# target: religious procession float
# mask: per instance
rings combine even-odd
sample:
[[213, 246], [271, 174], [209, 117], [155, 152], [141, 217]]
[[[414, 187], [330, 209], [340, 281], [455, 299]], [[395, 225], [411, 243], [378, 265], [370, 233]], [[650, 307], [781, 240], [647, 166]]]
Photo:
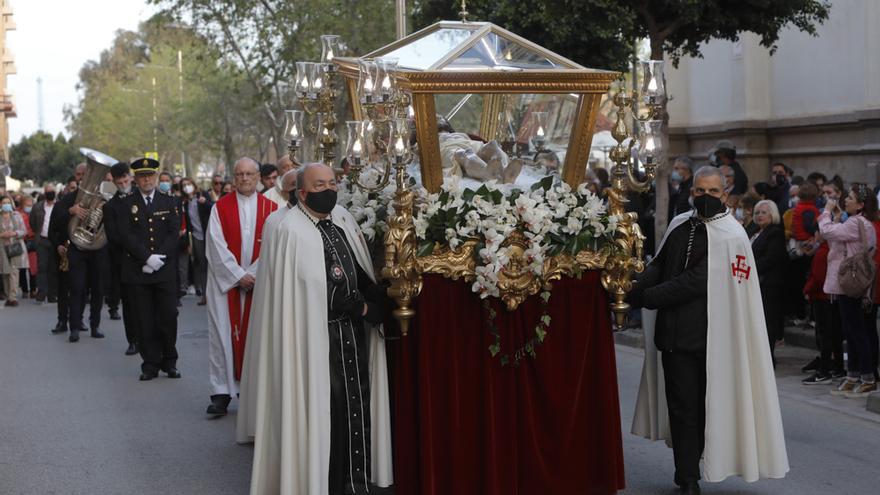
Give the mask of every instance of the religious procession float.
[[[395, 483], [399, 493], [583, 493], [585, 484], [601, 494], [623, 487], [623, 466], [611, 315], [621, 324], [630, 308], [625, 299], [633, 272], [642, 271], [642, 238], [635, 213], [626, 213], [627, 195], [648, 190], [662, 156], [661, 122], [655, 118], [665, 96], [661, 61], [639, 62], [633, 90], [627, 91], [619, 73], [586, 68], [492, 23], [463, 21], [438, 23], [360, 57], [341, 56], [344, 48], [337, 36], [323, 35], [321, 62], [297, 62], [295, 85], [297, 108], [287, 111], [288, 150], [302, 162], [323, 161], [343, 174], [339, 201], [351, 211], [376, 249], [376, 258], [393, 300], [400, 338], [389, 345], [394, 379]], [[585, 179], [595, 123], [604, 97], [614, 104], [611, 185], [601, 196]]]

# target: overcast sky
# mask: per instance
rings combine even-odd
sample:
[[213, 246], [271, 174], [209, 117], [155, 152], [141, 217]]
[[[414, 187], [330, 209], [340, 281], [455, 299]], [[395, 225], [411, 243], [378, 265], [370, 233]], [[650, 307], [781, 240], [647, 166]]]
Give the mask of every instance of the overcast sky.
[[63, 117], [63, 108], [65, 104], [73, 105], [77, 102], [76, 86], [79, 70], [87, 60], [96, 60], [102, 50], [109, 47], [117, 29], [135, 30], [139, 22], [149, 17], [157, 9], [146, 5], [146, 0], [6, 0], [12, 8], [16, 31], [7, 32], [7, 43], [14, 57], [18, 73], [7, 78], [7, 85], [16, 107], [17, 117], [9, 120], [10, 144], [16, 143], [25, 135], [29, 135], [39, 129], [37, 78], [42, 78], [44, 129], [53, 134], [60, 132], [67, 134]]

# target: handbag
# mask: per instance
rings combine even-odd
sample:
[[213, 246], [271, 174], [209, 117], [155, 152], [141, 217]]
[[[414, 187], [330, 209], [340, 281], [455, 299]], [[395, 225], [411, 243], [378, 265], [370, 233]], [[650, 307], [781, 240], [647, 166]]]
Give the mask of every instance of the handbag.
[[852, 298], [860, 298], [864, 296], [871, 287], [875, 278], [876, 267], [871, 253], [872, 249], [867, 247], [865, 239], [864, 227], [861, 220], [855, 220], [859, 222], [860, 238], [862, 246], [861, 251], [850, 256], [847, 249], [847, 256], [840, 264], [838, 270], [838, 278], [839, 284], [844, 294]]
[[11, 259], [22, 255], [24, 252], [21, 241], [16, 241], [11, 244], [4, 246], [7, 258], [11, 260]]

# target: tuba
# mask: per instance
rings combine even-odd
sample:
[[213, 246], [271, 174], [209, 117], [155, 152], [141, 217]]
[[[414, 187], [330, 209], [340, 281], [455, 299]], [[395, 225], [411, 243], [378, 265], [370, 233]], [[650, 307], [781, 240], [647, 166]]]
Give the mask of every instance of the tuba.
[[82, 250], [97, 250], [106, 245], [107, 240], [104, 228], [102, 206], [106, 201], [105, 197], [101, 192], [101, 185], [110, 169], [110, 167], [118, 161], [108, 155], [86, 148], [80, 148], [80, 152], [86, 157], [87, 168], [79, 186], [75, 203], [88, 212], [86, 218], [81, 220], [78, 216], [72, 217], [68, 225], [68, 232], [70, 240], [76, 247]]

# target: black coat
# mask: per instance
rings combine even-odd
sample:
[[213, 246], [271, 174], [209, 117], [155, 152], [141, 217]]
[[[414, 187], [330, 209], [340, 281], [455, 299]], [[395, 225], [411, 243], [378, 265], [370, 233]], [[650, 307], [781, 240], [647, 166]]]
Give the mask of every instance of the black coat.
[[206, 235], [212, 207], [213, 207], [214, 203], [211, 199], [209, 194], [201, 192], [199, 192], [190, 199], [183, 200], [182, 209], [186, 219], [187, 232], [190, 236], [192, 233], [192, 223], [190, 220], [188, 210], [190, 201], [198, 201], [198, 198], [204, 197], [206, 201], [198, 204], [197, 210], [203, 233]]
[[53, 245], [57, 247], [66, 243], [69, 241], [68, 226], [70, 219], [69, 209], [73, 206], [76, 199], [77, 192], [65, 194], [57, 200], [50, 217], [49, 238]]
[[693, 175], [679, 185], [678, 190], [670, 194], [670, 200], [668, 212], [668, 220], [671, 221], [675, 216], [693, 209], [689, 201], [693, 184]]
[[[178, 203], [175, 198], [155, 191], [149, 211], [142, 195], [138, 190], [123, 199], [116, 222], [118, 235], [125, 252], [122, 263], [122, 278], [129, 284], [151, 284], [175, 281], [179, 238], [180, 220], [177, 209]], [[165, 255], [164, 264], [157, 272], [150, 274], [143, 273], [142, 269], [151, 254]]]
[[127, 210], [125, 200], [129, 194], [124, 194], [118, 191], [113, 197], [104, 204], [102, 209], [104, 226], [109, 245], [112, 250], [119, 251], [123, 250], [123, 244], [118, 225], [120, 220], [128, 220], [126, 213]]
[[770, 224], [752, 241], [752, 247], [755, 258], [757, 273], [762, 291], [768, 288], [776, 288], [783, 287], [786, 282], [786, 271], [789, 261], [783, 227], [777, 224]]
[[685, 268], [692, 221], [687, 221], [674, 229], [668, 236], [660, 252], [637, 281], [630, 300], [634, 305], [658, 310], [654, 341], [657, 348], [662, 351], [705, 351], [708, 323], [707, 306], [708, 256], [708, 242], [705, 224], [696, 223], [690, 257]]

